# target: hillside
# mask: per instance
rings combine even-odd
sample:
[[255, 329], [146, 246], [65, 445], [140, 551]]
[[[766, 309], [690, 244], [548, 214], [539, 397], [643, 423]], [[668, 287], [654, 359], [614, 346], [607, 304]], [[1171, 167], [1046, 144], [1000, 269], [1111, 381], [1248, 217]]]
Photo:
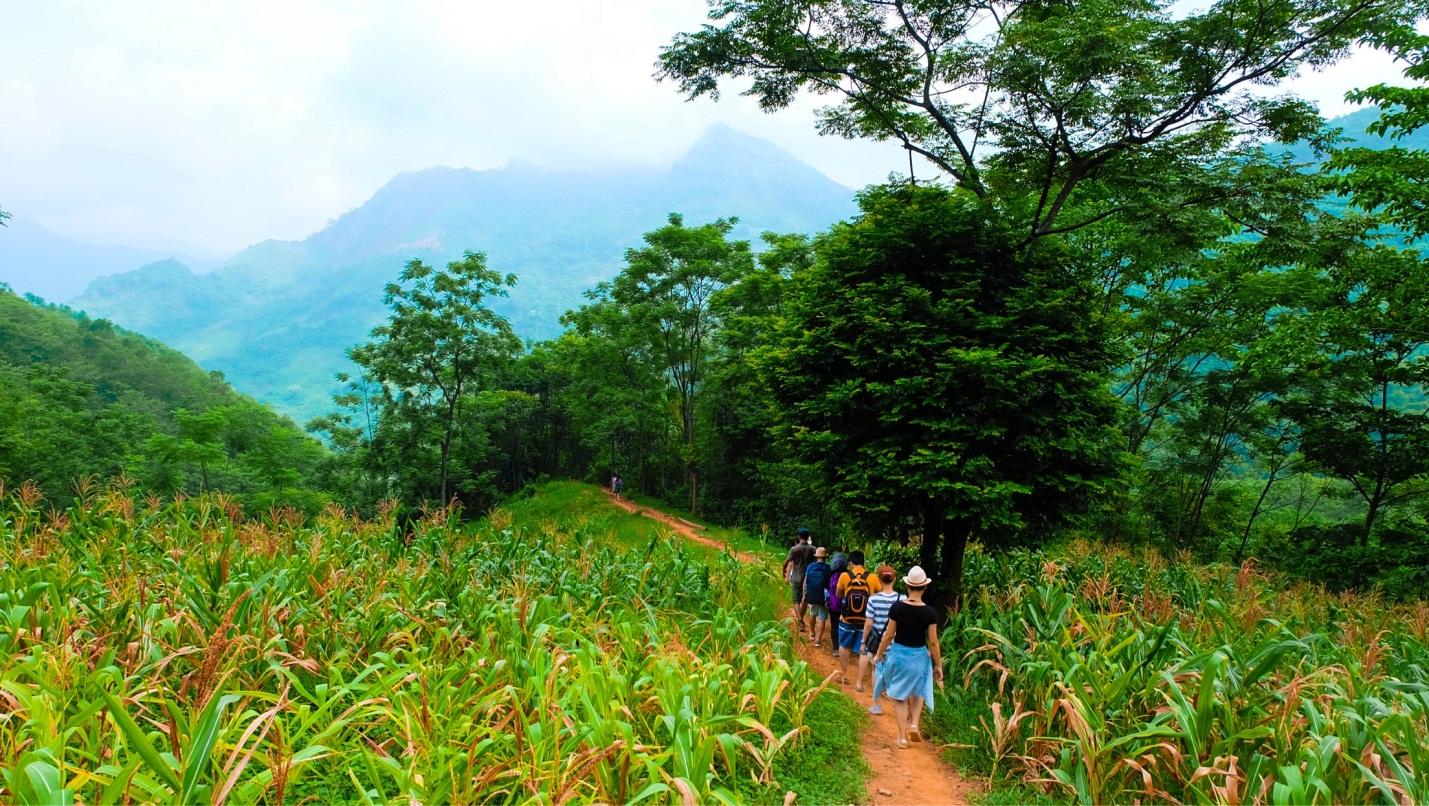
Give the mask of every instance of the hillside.
[[17, 292], [33, 294], [51, 301], [67, 300], [81, 293], [90, 281], [110, 274], [127, 271], [136, 266], [164, 258], [166, 253], [160, 250], [92, 244], [51, 232], [19, 212], [0, 229], [0, 281], [10, 286]]
[[666, 169], [616, 169], [576, 172], [514, 166], [486, 172], [442, 167], [397, 176], [363, 205], [301, 242], [268, 241], [253, 246], [212, 272], [200, 274], [173, 260], [94, 281], [73, 306], [172, 344], [208, 368], [223, 371], [237, 387], [301, 420], [329, 410], [333, 374], [347, 366], [343, 353], [383, 320], [382, 289], [412, 257], [439, 263], [459, 257], [464, 250], [486, 251], [493, 267], [521, 278], [510, 299], [495, 303], [524, 339], [544, 339], [559, 333], [559, 315], [582, 302], [582, 291], [616, 273], [625, 250], [674, 210], [693, 223], [733, 214], [742, 220], [737, 235], [754, 239], [761, 231], [815, 232], [853, 212], [852, 193], [771, 144], [718, 126], [708, 131], [677, 163]]
[[205, 372], [190, 359], [156, 341], [60, 307], [42, 306], [5, 291], [0, 292], [0, 479], [13, 486], [31, 479], [52, 502], [61, 503], [71, 496], [75, 480], [87, 477], [107, 478], [122, 473], [156, 491], [222, 489], [259, 504], [280, 500], [311, 506], [314, 497], [306, 491], [326, 451], [291, 422], [236, 391], [219, 374]]

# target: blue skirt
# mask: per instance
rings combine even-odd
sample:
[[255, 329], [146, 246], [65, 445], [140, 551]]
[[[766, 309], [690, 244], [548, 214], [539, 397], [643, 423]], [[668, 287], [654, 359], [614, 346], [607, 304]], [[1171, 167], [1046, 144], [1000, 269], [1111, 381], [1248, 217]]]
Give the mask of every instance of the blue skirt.
[[895, 700], [906, 700], [911, 696], [922, 697], [929, 712], [933, 712], [934, 696], [934, 682], [931, 656], [927, 647], [908, 647], [895, 642], [890, 644], [885, 660], [875, 667], [874, 698], [881, 694]]

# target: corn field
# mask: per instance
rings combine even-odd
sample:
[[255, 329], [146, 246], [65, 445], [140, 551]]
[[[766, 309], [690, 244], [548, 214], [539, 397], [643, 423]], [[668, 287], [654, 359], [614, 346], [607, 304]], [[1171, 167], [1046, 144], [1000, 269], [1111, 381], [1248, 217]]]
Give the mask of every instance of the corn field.
[[944, 656], [966, 683], [961, 693], [982, 715], [966, 739], [994, 774], [1013, 776], [1084, 803], [1141, 802], [1228, 803], [1429, 803], [1429, 603], [1394, 607], [1372, 597], [1330, 595], [1307, 585], [1279, 585], [1249, 564], [1241, 568], [1198, 566], [1185, 557], [1172, 564], [1156, 555], [1077, 543], [1052, 555], [1022, 551], [996, 558], [974, 552], [968, 558], [972, 597], [944, 635]]
[[50, 511], [32, 486], [0, 492], [0, 803], [137, 802], [710, 802], [779, 799], [774, 762], [807, 731], [803, 716], [822, 682], [791, 656], [786, 632], [775, 621], [733, 615], [752, 588], [775, 584], [771, 574], [740, 566], [728, 557], [708, 565], [661, 541], [635, 550], [611, 547], [589, 523], [517, 524], [500, 511], [479, 526], [455, 528], [444, 511], [430, 512], [409, 535], [400, 533], [390, 513], [365, 522], [332, 507], [311, 522], [285, 510], [248, 517], [221, 494], [186, 500], [136, 499], [122, 486], [81, 490], [81, 501], [65, 512]]

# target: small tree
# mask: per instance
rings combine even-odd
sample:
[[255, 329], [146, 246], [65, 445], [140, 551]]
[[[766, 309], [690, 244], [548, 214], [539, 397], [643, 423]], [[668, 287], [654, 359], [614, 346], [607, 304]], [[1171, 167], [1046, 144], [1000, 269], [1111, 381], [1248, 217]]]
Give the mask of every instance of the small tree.
[[1415, 481], [1429, 478], [1429, 354], [1429, 266], [1417, 252], [1382, 245], [1366, 248], [1329, 272], [1323, 307], [1311, 313], [1320, 331], [1322, 363], [1312, 369], [1303, 394], [1284, 405], [1301, 432], [1301, 450], [1312, 463], [1348, 482], [1367, 505], [1360, 542], [1366, 545], [1382, 508], [1429, 492]]
[[436, 270], [415, 259], [400, 274], [400, 282], [387, 285], [383, 300], [392, 312], [388, 323], [372, 330], [372, 341], [352, 349], [348, 354], [372, 380], [382, 385], [385, 394], [381, 418], [388, 429], [398, 425], [393, 419], [409, 424], [407, 445], [424, 442], [427, 425], [432, 423], [438, 442], [439, 497], [444, 503], [451, 498], [450, 469], [451, 452], [461, 424], [464, 397], [491, 380], [517, 354], [521, 345], [508, 322], [485, 305], [490, 296], [504, 296], [517, 279], [512, 274], [502, 275], [488, 268], [484, 254], [467, 252], [462, 260], [449, 263], [445, 270]]
[[818, 243], [815, 266], [795, 278], [778, 342], [762, 356], [763, 368], [784, 413], [783, 432], [802, 456], [821, 467], [838, 501], [862, 524], [879, 526], [917, 516], [923, 524], [921, 559], [954, 601], [961, 593], [962, 562], [968, 538], [976, 534], [993, 546], [1046, 533], [1085, 508], [1117, 469], [1115, 405], [1107, 389], [1108, 352], [1087, 308], [1091, 292], [1041, 250], [1019, 254], [1014, 236], [988, 207], [969, 194], [928, 187], [875, 188], [860, 196], [861, 216], [837, 226]]

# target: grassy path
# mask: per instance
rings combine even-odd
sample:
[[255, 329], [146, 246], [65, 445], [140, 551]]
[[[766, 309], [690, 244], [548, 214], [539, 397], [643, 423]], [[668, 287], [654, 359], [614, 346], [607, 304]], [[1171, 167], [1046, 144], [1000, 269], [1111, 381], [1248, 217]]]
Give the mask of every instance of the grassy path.
[[[978, 790], [976, 785], [960, 777], [940, 756], [937, 746], [926, 742], [901, 749], [896, 747], [896, 728], [891, 706], [886, 706], [883, 716], [871, 717], [860, 737], [861, 752], [872, 773], [868, 780], [866, 801], [877, 806], [936, 804], [940, 806], [969, 803]], [[610, 503], [627, 512], [656, 520], [683, 538], [714, 548], [725, 549], [724, 544], [700, 533], [701, 527], [686, 520], [647, 506], [617, 497], [606, 491]], [[802, 658], [826, 677], [837, 677], [837, 663], [826, 650], [814, 648], [809, 640], [801, 635], [795, 635], [795, 643]], [[865, 710], [872, 704], [869, 692], [858, 692], [846, 684], [843, 691]], [[758, 563], [767, 560], [747, 552], [734, 552], [741, 562]], [[791, 616], [788, 622], [791, 630], [796, 630]]]

